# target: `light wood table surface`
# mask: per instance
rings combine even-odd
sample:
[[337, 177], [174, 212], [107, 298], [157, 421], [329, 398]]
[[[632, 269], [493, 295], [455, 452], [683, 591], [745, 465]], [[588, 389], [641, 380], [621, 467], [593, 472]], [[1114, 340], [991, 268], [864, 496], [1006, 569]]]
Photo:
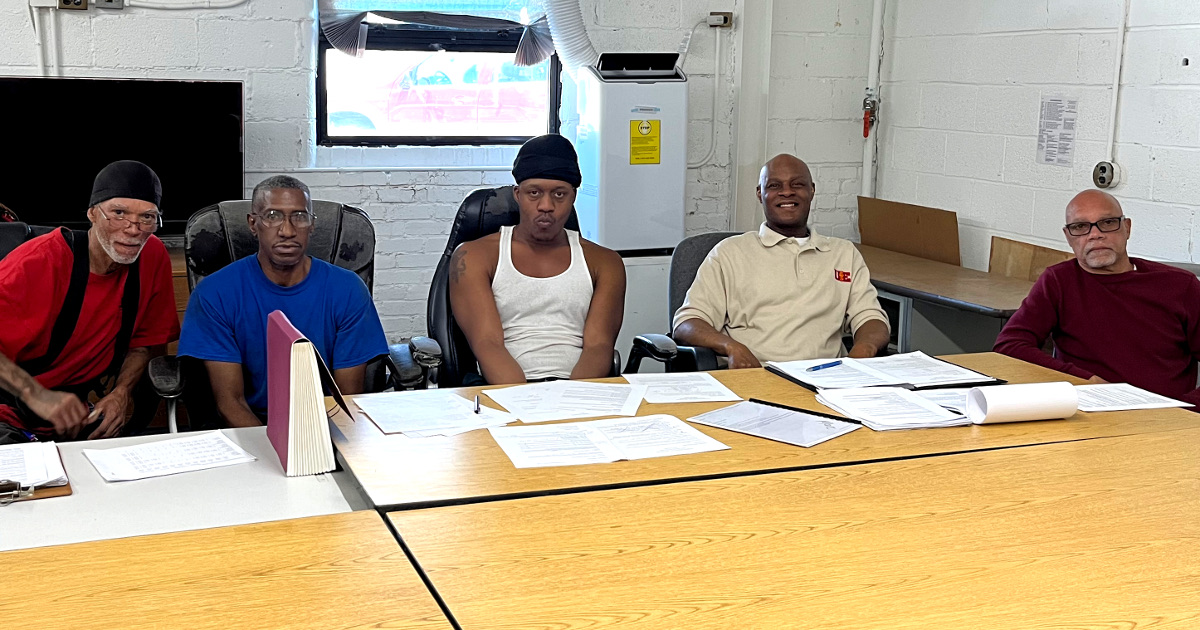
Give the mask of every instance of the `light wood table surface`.
[[880, 289], [906, 297], [1000, 318], [1011, 317], [1032, 288], [1033, 282], [979, 271], [869, 246], [857, 245], [870, 271], [872, 283]]
[[[401, 435], [385, 435], [361, 412], [355, 422], [340, 422], [332, 435], [341, 460], [361, 486], [364, 495], [380, 510], [402, 509], [650, 483], [656, 483], [946, 453], [1198, 427], [1200, 416], [1186, 410], [1164, 410], [1095, 414], [1079, 413], [1071, 421], [1020, 423], [905, 431], [877, 432], [864, 428], [808, 449], [700, 425], [692, 426], [731, 447], [727, 450], [683, 456], [565, 467], [517, 469], [484, 429], [453, 437], [413, 440]], [[823, 412], [831, 411], [815, 401], [813, 393], [761, 369], [712, 372], [714, 376], [740, 395]], [[951, 361], [1015, 383], [1078, 379], [994, 353], [950, 357]], [[665, 413], [684, 419], [731, 403], [642, 404], [638, 414]], [[462, 392], [471, 398], [480, 388], [463, 388]], [[495, 407], [485, 395], [480, 400]]]
[[0, 625], [6, 629], [84, 628], [295, 629], [361, 628], [448, 629], [452, 627], [380, 516], [373, 510], [284, 521], [0, 553], [6, 588], [0, 590]]
[[547, 629], [803, 629], [876, 630], [951, 628], [1094, 630], [1200, 628], [1200, 429], [1005, 450], [390, 513], [389, 517], [462, 628]]
[[[81, 452], [85, 449], [108, 449], [180, 438], [179, 433], [57, 443], [72, 489], [72, 495], [19, 502], [0, 508], [0, 550], [46, 546], [305, 517], [351, 511], [351, 507], [336, 477], [347, 477], [343, 472], [299, 477], [286, 477], [263, 427], [223, 429], [225, 435], [257, 458], [254, 462], [126, 482], [106, 482]], [[352, 480], [347, 491], [354, 493]]]

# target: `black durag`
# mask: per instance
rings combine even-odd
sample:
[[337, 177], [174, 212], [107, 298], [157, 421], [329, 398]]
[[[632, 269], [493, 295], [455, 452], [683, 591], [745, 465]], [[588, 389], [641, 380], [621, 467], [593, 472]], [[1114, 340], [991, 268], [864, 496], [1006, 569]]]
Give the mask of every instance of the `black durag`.
[[519, 151], [513, 165], [513, 177], [518, 184], [528, 179], [549, 179], [563, 181], [575, 188], [579, 187], [582, 180], [577, 154], [569, 140], [559, 134], [548, 134], [531, 139], [524, 144]]
[[89, 208], [112, 198], [125, 198], [136, 199], [152, 203], [157, 207], [161, 205], [161, 184], [159, 178], [151, 168], [140, 162], [128, 160], [112, 162], [102, 169], [95, 179], [89, 204]]

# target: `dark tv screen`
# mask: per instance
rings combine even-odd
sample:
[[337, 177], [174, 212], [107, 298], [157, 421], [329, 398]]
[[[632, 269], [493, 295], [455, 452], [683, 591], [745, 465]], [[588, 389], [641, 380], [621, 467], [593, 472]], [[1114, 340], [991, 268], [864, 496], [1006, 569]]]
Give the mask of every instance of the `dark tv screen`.
[[161, 179], [163, 191], [161, 207], [164, 223], [159, 235], [182, 235], [188, 216], [207, 205], [244, 196], [243, 125], [243, 87], [240, 82], [0, 77], [0, 135], [3, 139], [0, 163], [0, 201], [27, 223], [86, 229], [88, 200], [95, 175], [105, 165], [120, 158], [142, 161], [154, 169]]

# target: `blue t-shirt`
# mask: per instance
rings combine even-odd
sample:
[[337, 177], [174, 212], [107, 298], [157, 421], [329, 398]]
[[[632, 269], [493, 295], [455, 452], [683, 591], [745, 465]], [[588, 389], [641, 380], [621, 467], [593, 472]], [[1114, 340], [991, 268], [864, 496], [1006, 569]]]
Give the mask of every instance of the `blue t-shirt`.
[[266, 327], [268, 314], [280, 309], [298, 330], [311, 342], [332, 370], [360, 365], [388, 352], [385, 334], [368, 290], [357, 274], [314, 258], [308, 276], [294, 287], [280, 287], [266, 277], [255, 254], [228, 265], [199, 283], [191, 294], [185, 316], [177, 354], [204, 360], [240, 363], [246, 375], [245, 398], [252, 409], [261, 414], [267, 407]]

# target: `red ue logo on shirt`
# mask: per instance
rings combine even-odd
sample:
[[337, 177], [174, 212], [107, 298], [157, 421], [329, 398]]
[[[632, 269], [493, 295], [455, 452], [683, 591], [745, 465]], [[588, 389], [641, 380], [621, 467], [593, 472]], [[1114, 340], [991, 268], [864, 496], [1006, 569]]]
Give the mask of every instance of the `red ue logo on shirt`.
[[835, 280], [842, 282], [851, 282], [851, 272], [838, 270], [834, 269]]

